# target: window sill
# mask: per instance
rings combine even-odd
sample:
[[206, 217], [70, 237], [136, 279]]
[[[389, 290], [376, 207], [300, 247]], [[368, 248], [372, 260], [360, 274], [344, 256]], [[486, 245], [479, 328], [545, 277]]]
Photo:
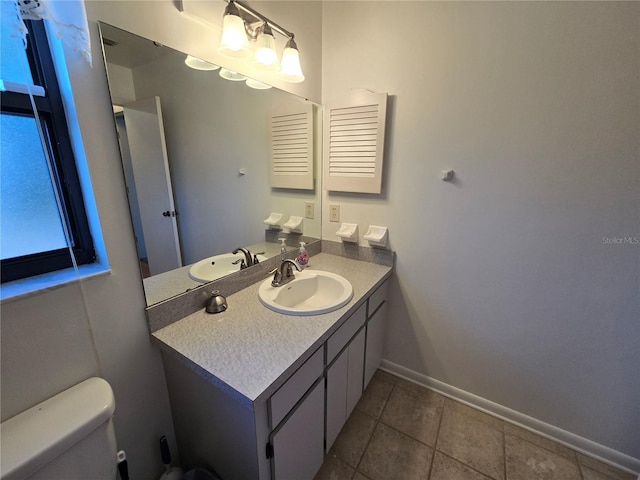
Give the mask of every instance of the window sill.
[[71, 268], [27, 278], [5, 283], [0, 286], [0, 302], [5, 303], [37, 295], [41, 293], [68, 285], [90, 278], [108, 275], [111, 271], [108, 265], [99, 263], [79, 266], [77, 270]]

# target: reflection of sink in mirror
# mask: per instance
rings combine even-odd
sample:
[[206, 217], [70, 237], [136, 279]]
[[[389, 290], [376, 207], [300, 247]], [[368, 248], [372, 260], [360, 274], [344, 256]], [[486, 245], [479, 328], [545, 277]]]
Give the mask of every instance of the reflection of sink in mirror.
[[[217, 279], [240, 270], [240, 263], [234, 264], [232, 262], [237, 262], [243, 258], [242, 254], [238, 255], [227, 253], [206, 258], [192, 265], [189, 271], [189, 277], [194, 280], [204, 283]], [[268, 258], [263, 255], [255, 255], [261, 263]]]
[[347, 304], [353, 296], [353, 288], [349, 281], [339, 275], [330, 272], [305, 270], [296, 274], [294, 280], [280, 287], [273, 287], [271, 278], [264, 281], [259, 288], [259, 300], [270, 309], [283, 314], [305, 316], [326, 313], [336, 310]]

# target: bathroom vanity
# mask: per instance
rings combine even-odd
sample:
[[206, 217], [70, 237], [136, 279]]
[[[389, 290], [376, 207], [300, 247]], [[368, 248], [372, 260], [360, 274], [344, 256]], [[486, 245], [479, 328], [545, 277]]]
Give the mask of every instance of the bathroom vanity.
[[294, 316], [277, 313], [266, 308], [258, 299], [259, 282], [228, 297], [228, 310], [214, 315], [199, 311], [152, 333], [162, 352], [181, 460], [186, 467], [202, 466], [213, 470], [224, 479], [258, 479], [297, 480], [312, 479], [322, 464], [324, 458], [380, 363], [382, 354], [386, 293], [391, 267], [324, 253], [312, 256], [309, 268], [333, 272], [346, 278], [353, 286], [354, 294], [349, 303], [335, 311], [315, 316]]

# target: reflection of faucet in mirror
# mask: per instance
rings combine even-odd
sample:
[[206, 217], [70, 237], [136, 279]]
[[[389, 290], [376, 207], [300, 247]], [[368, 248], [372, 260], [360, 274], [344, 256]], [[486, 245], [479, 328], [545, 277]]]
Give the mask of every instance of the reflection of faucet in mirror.
[[259, 255], [264, 255], [265, 253], [263, 250], [262, 252], [258, 252], [253, 255], [253, 265], [257, 265], [259, 262], [258, 254]]
[[243, 253], [245, 258], [232, 262], [234, 265], [240, 263], [240, 268], [242, 269], [246, 268], [251, 265], [252, 259], [250, 251], [243, 248], [238, 248], [232, 251], [234, 255], [241, 251]]
[[258, 252], [252, 256], [250, 250], [243, 248], [237, 248], [232, 252], [235, 256], [239, 251], [243, 253], [245, 258], [232, 262], [235, 265], [240, 263], [240, 268], [243, 269], [251, 266], [256, 265], [260, 262], [258, 255], [264, 255], [265, 253], [264, 251]]

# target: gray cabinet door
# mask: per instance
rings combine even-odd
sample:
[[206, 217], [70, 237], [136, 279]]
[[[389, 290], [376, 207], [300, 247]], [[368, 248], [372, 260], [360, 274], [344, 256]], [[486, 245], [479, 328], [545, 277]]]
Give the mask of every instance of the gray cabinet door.
[[278, 480], [312, 480], [314, 476], [322, 465], [324, 457], [324, 382], [319, 380], [308, 396], [300, 403], [290, 416], [272, 437], [273, 453], [273, 479]]
[[349, 358], [349, 352], [347, 348], [339, 356], [327, 371], [326, 378], [327, 385], [326, 434], [326, 451], [328, 452], [334, 442], [346, 420], [347, 416], [347, 393]]
[[363, 388], [365, 331], [363, 327], [349, 344], [347, 348], [341, 353], [327, 371], [326, 377], [327, 381], [326, 440], [326, 451], [328, 452], [362, 394]]
[[346, 403], [346, 418], [348, 418], [362, 395], [363, 389], [364, 362], [365, 360], [365, 329], [363, 328], [350, 344], [348, 349], [349, 355], [347, 392]]

